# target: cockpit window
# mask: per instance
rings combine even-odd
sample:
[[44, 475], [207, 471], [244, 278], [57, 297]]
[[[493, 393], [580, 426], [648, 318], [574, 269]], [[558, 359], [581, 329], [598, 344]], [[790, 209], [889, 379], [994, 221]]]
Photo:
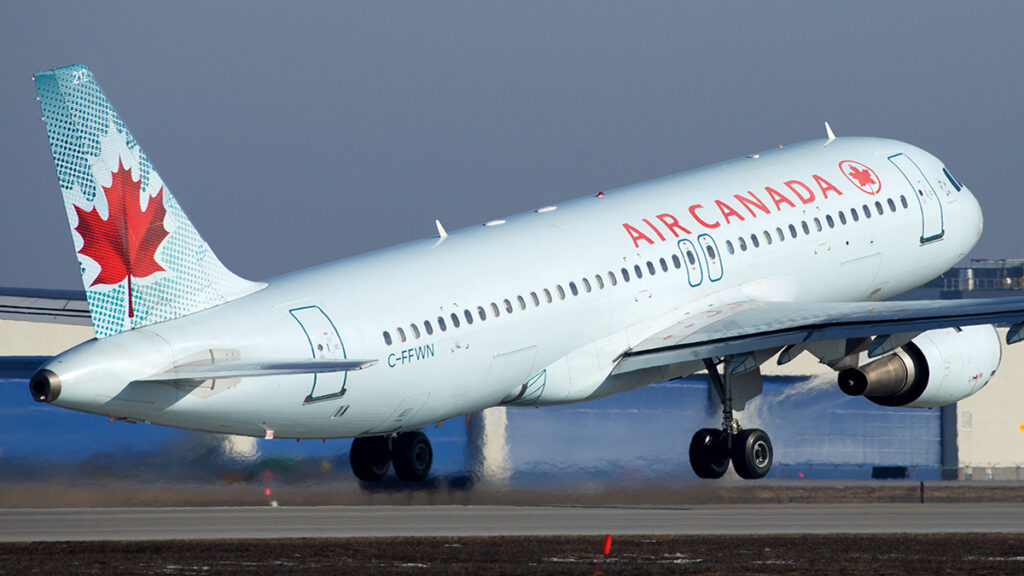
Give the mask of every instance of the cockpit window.
[[958, 192], [962, 190], [962, 185], [944, 166], [943, 170], [944, 174], [950, 182]]

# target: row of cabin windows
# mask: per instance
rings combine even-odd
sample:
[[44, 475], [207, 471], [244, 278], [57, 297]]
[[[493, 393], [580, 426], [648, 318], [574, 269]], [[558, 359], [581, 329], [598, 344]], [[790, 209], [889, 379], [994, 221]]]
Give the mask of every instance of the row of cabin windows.
[[[825, 222], [824, 226], [819, 217], [814, 217], [810, 224], [806, 221], [800, 221], [800, 228], [804, 235], [810, 235], [812, 225], [816, 232], [822, 231], [825, 224], [831, 229], [836, 227], [836, 219], [830, 214], [825, 216]], [[762, 234], [752, 233], [749, 238], [753, 248], [758, 248], [762, 242], [761, 237], [765, 245], [771, 245], [775, 239], [770, 231], [766, 230]], [[859, 211], [856, 207], [849, 210], [850, 219], [854, 222], [859, 222], [861, 212], [865, 219], [870, 219], [872, 215], [872, 209], [868, 204], [864, 204]], [[881, 217], [885, 212], [885, 205], [880, 201], [874, 201], [874, 212]], [[776, 227], [775, 236], [779, 242], [786, 241], [786, 233], [782, 227]], [[845, 211], [838, 211], [837, 216], [839, 225], [845, 225], [849, 222]], [[745, 252], [748, 248], [746, 237], [739, 237], [736, 242], [740, 250]], [[790, 237], [794, 239], [798, 237], [798, 228], [793, 224], [789, 224], [787, 228]], [[894, 200], [890, 197], [886, 203], [890, 212], [896, 212], [898, 208]], [[731, 240], [726, 240], [726, 248], [729, 254], [735, 254], [735, 248]], [[905, 196], [901, 194], [900, 203], [904, 209], [909, 208], [909, 203]]]
[[[438, 315], [435, 326], [442, 332], [447, 331], [449, 322], [453, 328], [459, 328], [464, 320], [467, 325], [472, 325], [477, 318], [481, 321], [487, 320], [489, 310], [492, 317], [500, 317], [502, 308], [509, 315], [517, 308], [522, 311], [528, 308], [527, 299], [520, 295], [513, 300], [505, 298], [500, 305], [496, 302], [490, 303], [489, 307], [477, 306], [475, 310], [465, 309], [461, 314], [454, 312], [447, 317]], [[608, 271], [607, 281], [600, 275], [595, 275], [593, 284], [586, 276], [579, 285], [574, 281], [568, 283], [569, 292], [575, 297], [582, 291], [589, 294], [596, 283], [597, 289], [603, 290], [606, 284], [617, 286], [618, 280], [615, 271]], [[559, 283], [555, 288], [555, 295], [548, 289], [543, 289], [540, 295], [536, 292], [529, 292], [529, 302], [536, 308], [543, 303], [552, 303], [557, 295], [558, 300], [566, 300], [566, 290]], [[666, 273], [671, 268], [665, 258], [660, 258], [657, 263], [647, 260], [644, 266], [637, 264], [632, 267], [632, 275], [638, 279], [643, 277], [645, 267], [648, 275], [654, 276], [659, 268]], [[836, 219], [830, 214], [825, 216], [825, 224], [816, 216], [810, 223], [801, 220], [800, 228], [806, 236], [811, 233], [811, 224], [818, 233], [827, 225], [831, 229], [836, 227]], [[422, 322], [422, 332], [418, 324], [410, 324], [409, 329], [412, 338], [417, 339], [424, 333], [431, 336], [434, 332], [434, 325], [428, 319]], [[775, 241], [771, 232], [766, 230], [759, 236], [756, 232], [750, 235], [750, 243], [755, 249], [761, 245], [761, 237], [766, 245], [770, 245]], [[404, 327], [397, 327], [396, 332], [399, 342], [406, 342], [409, 338]], [[624, 266], [618, 273], [626, 284], [631, 280], [630, 270]], [[673, 254], [670, 259], [672, 268], [680, 269], [682, 265], [679, 254]], [[860, 210], [867, 220], [873, 216], [870, 206], [864, 203]], [[856, 207], [849, 210], [851, 221], [858, 222], [861, 216]], [[797, 238], [799, 234], [795, 224], [789, 224], [787, 228], [791, 238]], [[777, 227], [774, 234], [780, 242], [787, 238], [782, 227]], [[386, 345], [391, 345], [395, 342], [389, 331], [383, 331], [383, 338]], [[848, 220], [845, 212], [840, 211], [837, 215], [839, 225], [846, 225]], [[881, 201], [875, 201], [874, 206], [877, 215], [884, 215], [884, 207]], [[748, 247], [744, 236], [737, 239], [739, 250], [746, 251]], [[716, 256], [714, 249], [710, 244], [705, 247], [708, 258], [713, 260]], [[689, 265], [695, 265], [696, 261], [694, 253], [688, 250], [686, 257]], [[734, 254], [736, 249], [731, 240], [726, 240], [726, 248], [729, 254]], [[890, 212], [895, 212], [897, 208], [895, 201], [889, 197], [887, 204]], [[901, 194], [900, 201], [903, 208], [909, 208], [909, 201]]]
[[[474, 310], [464, 309], [461, 314], [454, 312], [447, 316], [436, 316], [436, 328], [443, 332], [447, 330], [450, 324], [452, 328], [459, 328], [464, 321], [467, 325], [473, 324], [475, 320], [486, 321], [489, 313], [492, 318], [500, 317], [503, 309], [505, 314], [512, 314], [517, 308], [523, 312], [529, 307], [528, 303], [537, 308], [543, 303], [553, 303], [555, 299], [565, 300], [568, 294], [561, 284], [555, 286], [554, 293], [546, 288], [539, 292], [529, 292], [528, 300], [520, 294], [513, 299], [504, 299], [501, 303], [493, 302], [488, 306], [477, 306]], [[587, 277], [582, 278], [579, 284], [573, 281], [568, 282], [568, 292], [577, 297], [581, 292], [590, 294], [594, 289], [603, 290], [607, 286], [618, 286], [619, 278], [614, 271], [608, 271], [606, 276], [594, 275], [592, 280]], [[402, 327], [396, 328], [397, 342], [405, 342], [410, 338], [419, 339], [424, 332], [428, 336], [434, 334], [435, 324], [425, 319], [422, 323], [422, 331], [417, 323], [410, 324], [408, 332]], [[659, 267], [664, 273], [670, 270], [669, 262], [664, 258], [660, 258], [657, 262], [647, 261], [645, 265], [648, 274], [654, 276]], [[645, 268], [638, 264], [632, 267], [632, 274], [638, 279], [643, 278]], [[619, 272], [623, 282], [627, 283], [631, 281], [630, 270], [624, 266]], [[683, 266], [678, 254], [674, 254], [670, 258], [672, 268], [679, 269]], [[389, 330], [382, 333], [386, 345], [391, 346], [395, 341]]]

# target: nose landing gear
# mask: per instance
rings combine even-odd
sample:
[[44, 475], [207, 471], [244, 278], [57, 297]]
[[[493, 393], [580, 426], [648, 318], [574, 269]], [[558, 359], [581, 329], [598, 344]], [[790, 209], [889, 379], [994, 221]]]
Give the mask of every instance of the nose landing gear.
[[[742, 479], [760, 479], [770, 471], [773, 460], [773, 448], [768, 434], [761, 429], [742, 429], [733, 415], [733, 377], [728, 371], [730, 359], [725, 362], [727, 370], [725, 380], [720, 376], [716, 363], [710, 359], [704, 359], [710, 382], [715, 389], [722, 404], [723, 416], [721, 430], [706, 428], [697, 431], [691, 440], [689, 454], [691, 466], [699, 478], [720, 479], [726, 472], [731, 460], [734, 470]], [[754, 396], [760, 391], [760, 375], [758, 370], [756, 376], [758, 388]]]

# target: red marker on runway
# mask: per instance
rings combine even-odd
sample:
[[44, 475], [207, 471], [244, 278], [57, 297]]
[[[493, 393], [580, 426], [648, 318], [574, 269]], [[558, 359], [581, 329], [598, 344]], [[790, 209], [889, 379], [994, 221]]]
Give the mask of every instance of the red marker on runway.
[[599, 557], [597, 564], [595, 568], [594, 576], [597, 576], [601, 562], [605, 556], [607, 556], [610, 552], [612, 538], [610, 534], [607, 534], [605, 537], [602, 550], [602, 556]]

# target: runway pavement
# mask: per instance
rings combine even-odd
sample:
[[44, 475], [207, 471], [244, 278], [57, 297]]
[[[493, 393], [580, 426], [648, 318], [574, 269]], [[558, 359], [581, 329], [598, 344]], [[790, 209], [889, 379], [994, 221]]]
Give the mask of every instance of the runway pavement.
[[669, 507], [619, 506], [397, 506], [121, 509], [0, 510], [0, 542], [109, 540], [230, 539], [315, 537], [319, 538], [421, 536], [556, 535], [629, 534], [724, 535], [778, 534], [989, 533], [1024, 533], [1024, 503], [920, 504], [883, 504], [709, 505]]

